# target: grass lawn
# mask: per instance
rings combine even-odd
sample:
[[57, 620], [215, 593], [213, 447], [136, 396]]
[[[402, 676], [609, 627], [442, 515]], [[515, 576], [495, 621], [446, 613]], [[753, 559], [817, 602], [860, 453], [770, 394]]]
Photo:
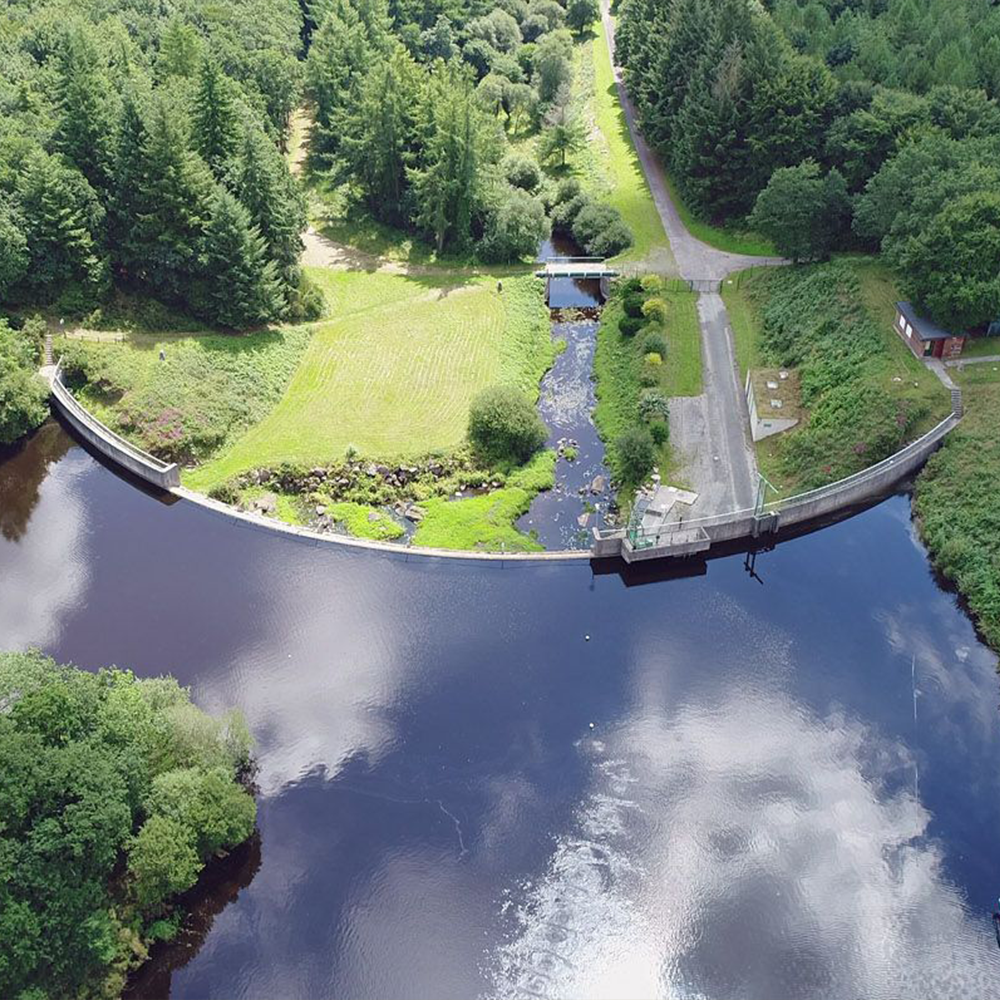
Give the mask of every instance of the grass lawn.
[[[630, 338], [622, 334], [618, 326], [624, 315], [621, 298], [616, 296], [609, 301], [602, 314], [594, 363], [597, 399], [594, 420], [603, 440], [608, 444], [608, 457], [613, 470], [616, 464], [614, 443], [625, 431], [644, 424], [639, 411], [639, 401], [644, 389], [655, 389], [667, 397], [699, 395], [703, 390], [700, 330], [696, 308], [696, 296], [687, 292], [671, 292], [655, 287], [655, 280], [644, 279], [649, 296], [664, 299], [667, 305], [666, 320], [662, 323], [651, 322], [647, 329], [663, 334], [669, 346], [663, 365], [651, 368], [643, 361], [643, 331]], [[675, 467], [669, 440], [656, 448], [656, 463], [666, 481]]]
[[56, 353], [62, 356], [64, 371], [85, 405], [102, 421], [157, 456], [182, 461], [207, 458], [231, 442], [269, 412], [281, 397], [309, 343], [312, 326], [294, 326], [246, 334], [174, 335], [129, 334], [124, 343], [60, 339], [55, 342]]
[[508, 277], [499, 295], [491, 278], [439, 274], [418, 277], [357, 272], [310, 273], [324, 289], [336, 319], [320, 324], [283, 398], [270, 413], [216, 460], [184, 474], [186, 485], [205, 491], [235, 474], [253, 467], [289, 462], [320, 464], [341, 460], [350, 446], [361, 454], [382, 457], [414, 455], [453, 448], [465, 438], [469, 401], [479, 389], [497, 382], [515, 383], [534, 400], [541, 376], [551, 364], [554, 350], [539, 283], [532, 275]]
[[741, 272], [723, 283], [721, 293], [730, 319], [734, 342], [735, 352], [742, 382], [745, 378], [748, 370], [762, 367], [763, 363], [759, 352], [760, 318], [757, 310], [748, 297], [747, 291], [743, 282], [762, 269], [754, 268]]
[[967, 340], [963, 352], [963, 357], [1000, 356], [1000, 337], [995, 336], [993, 337], [978, 337]]

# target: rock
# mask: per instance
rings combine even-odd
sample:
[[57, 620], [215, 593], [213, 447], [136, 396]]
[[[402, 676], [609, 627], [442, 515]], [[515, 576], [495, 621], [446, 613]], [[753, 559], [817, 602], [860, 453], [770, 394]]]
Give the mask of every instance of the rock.
[[577, 517], [577, 522], [580, 527], [585, 527], [588, 525], [591, 516], [589, 512], [584, 512]]
[[317, 477], [321, 479], [325, 477], [326, 470], [321, 467], [317, 467], [310, 470], [310, 475]]
[[603, 475], [594, 476], [590, 489], [591, 493], [596, 495], [602, 493], [605, 488], [605, 479]]
[[405, 513], [406, 518], [415, 523], [418, 523], [423, 520], [424, 514], [422, 510], [415, 506], [410, 506]]
[[365, 466], [365, 474], [371, 477], [375, 477], [378, 473], [378, 469], [376, 465], [372, 463], [370, 463]]
[[368, 513], [367, 519], [370, 523], [374, 523], [380, 519], [380, 514], [376, 511], [372, 511]]
[[318, 516], [322, 516], [326, 511], [326, 507], [323, 505], [317, 505], [315, 508], [315, 514]]
[[277, 505], [277, 495], [269, 492], [262, 495], [255, 500], [253, 504], [254, 508], [261, 513], [268, 514], [274, 513]]

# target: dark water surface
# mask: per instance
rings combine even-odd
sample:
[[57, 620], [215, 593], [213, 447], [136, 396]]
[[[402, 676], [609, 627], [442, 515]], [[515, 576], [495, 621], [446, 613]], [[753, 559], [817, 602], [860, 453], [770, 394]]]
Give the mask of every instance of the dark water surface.
[[237, 526], [183, 502], [167, 508], [117, 478], [56, 430], [47, 429], [0, 468], [0, 646], [35, 646], [89, 668], [115, 662], [144, 674], [173, 671], [208, 709], [240, 704], [259, 743], [260, 835], [220, 878], [218, 893], [195, 913], [196, 936], [138, 985], [144, 995], [257, 998], [546, 996], [923, 997], [1000, 996], [1000, 958], [988, 917], [1000, 885], [996, 861], [1000, 811], [996, 658], [978, 643], [969, 622], [933, 580], [903, 497], [757, 558], [762, 585], [746, 576], [741, 556], [711, 562], [705, 575], [632, 587], [583, 565], [492, 566], [316, 547]]

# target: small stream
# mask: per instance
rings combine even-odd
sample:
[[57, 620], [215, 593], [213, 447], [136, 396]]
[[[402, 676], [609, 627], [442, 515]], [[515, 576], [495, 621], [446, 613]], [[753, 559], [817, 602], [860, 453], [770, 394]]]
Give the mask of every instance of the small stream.
[[[602, 300], [598, 280], [559, 279], [552, 281], [549, 299], [552, 338], [567, 343], [540, 385], [539, 413], [550, 431], [547, 446], [558, 450], [555, 488], [537, 495], [528, 511], [516, 524], [522, 531], [533, 532], [545, 549], [583, 549], [589, 547], [591, 527], [601, 526], [613, 498], [609, 472], [605, 464], [605, 449], [591, 418], [597, 402], [592, 372]], [[540, 246], [539, 260], [554, 256], [578, 256], [583, 252], [564, 236], [555, 235]]]

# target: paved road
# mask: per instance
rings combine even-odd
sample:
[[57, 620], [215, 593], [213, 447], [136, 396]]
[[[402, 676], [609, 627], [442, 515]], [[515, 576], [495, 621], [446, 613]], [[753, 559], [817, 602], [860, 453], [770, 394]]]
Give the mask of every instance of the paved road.
[[[757, 468], [750, 437], [749, 420], [734, 351], [729, 319], [721, 296], [714, 292], [698, 296], [698, 311], [702, 340], [704, 394], [697, 397], [677, 397], [671, 400], [671, 441], [684, 461], [683, 475], [700, 497], [690, 513], [695, 517], [750, 507], [755, 499]], [[757, 265], [784, 264], [781, 258], [747, 256], [720, 251], [697, 239], [688, 231], [670, 198], [662, 166], [639, 132], [635, 110], [623, 84], [620, 70], [614, 63], [614, 26], [606, 0], [602, 0], [602, 21], [612, 59], [615, 82], [631, 136], [682, 277], [694, 280], [722, 281], [729, 273]]]

